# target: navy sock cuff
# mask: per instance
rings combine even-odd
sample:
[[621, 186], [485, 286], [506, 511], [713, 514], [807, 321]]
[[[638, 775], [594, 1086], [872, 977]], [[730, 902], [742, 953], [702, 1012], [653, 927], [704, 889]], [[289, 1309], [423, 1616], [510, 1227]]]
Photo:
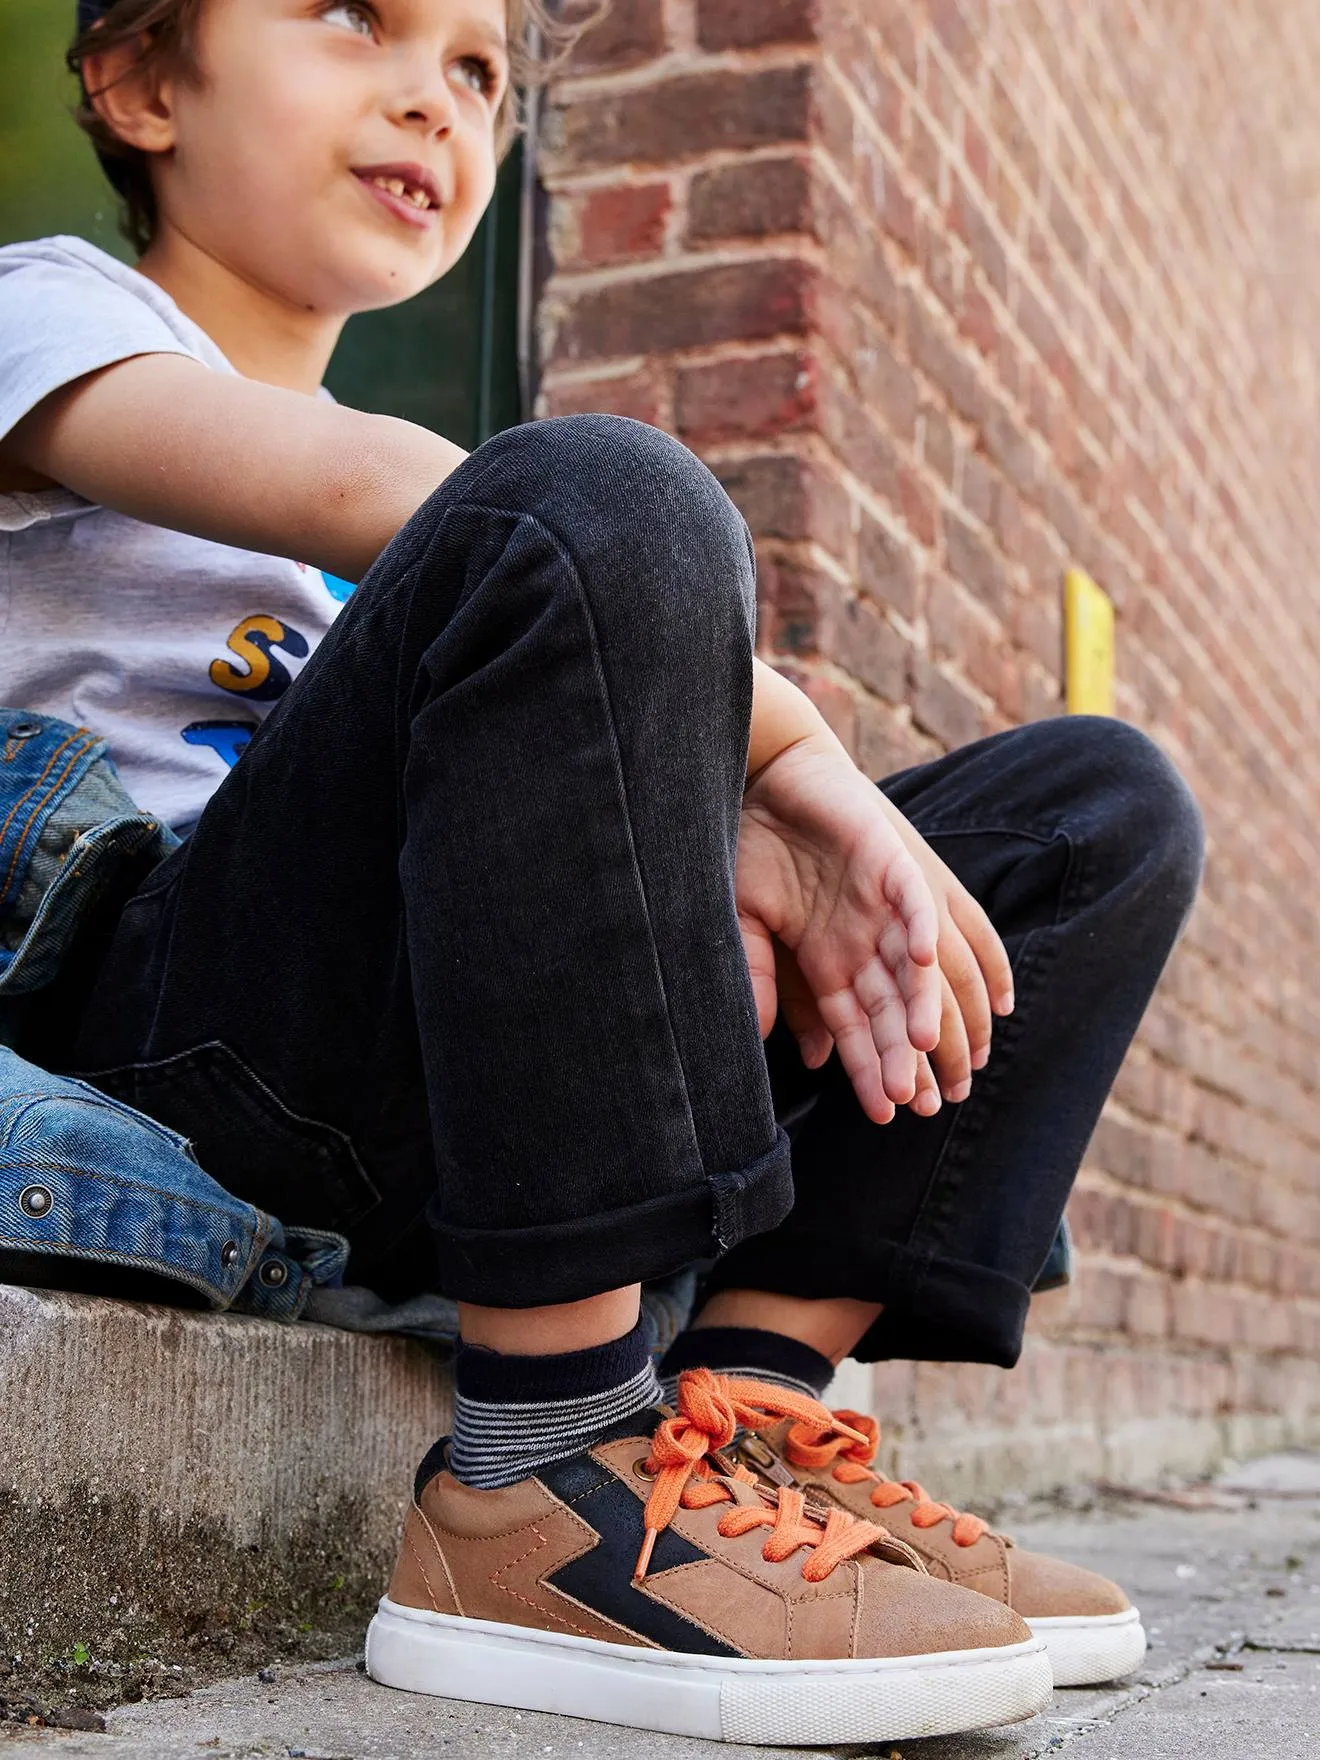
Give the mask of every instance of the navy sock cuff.
[[459, 1341], [455, 1359], [455, 1390], [462, 1399], [497, 1404], [545, 1403], [588, 1397], [614, 1390], [642, 1373], [649, 1361], [649, 1325], [644, 1315], [628, 1335], [600, 1346], [557, 1355], [509, 1355]]
[[687, 1369], [704, 1367], [718, 1373], [736, 1369], [774, 1373], [804, 1383], [822, 1393], [833, 1377], [836, 1368], [828, 1358], [802, 1342], [776, 1332], [756, 1328], [712, 1327], [688, 1329], [677, 1337], [664, 1356], [660, 1368], [661, 1377], [673, 1377]]

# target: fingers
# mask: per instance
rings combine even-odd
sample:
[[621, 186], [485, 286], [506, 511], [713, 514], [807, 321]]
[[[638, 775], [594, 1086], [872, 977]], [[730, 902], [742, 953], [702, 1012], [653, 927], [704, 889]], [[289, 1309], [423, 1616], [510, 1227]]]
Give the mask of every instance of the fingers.
[[796, 962], [781, 943], [776, 948], [780, 1005], [785, 1023], [797, 1039], [804, 1064], [810, 1069], [820, 1068], [829, 1057], [834, 1045], [833, 1037], [822, 1020], [813, 995]]
[[752, 985], [757, 1010], [760, 1035], [764, 1041], [774, 1026], [778, 1004], [776, 974], [775, 942], [765, 924], [749, 913], [739, 912], [739, 927]]
[[905, 1038], [915, 1051], [930, 1052], [938, 1045], [940, 1030], [942, 977], [939, 964], [927, 966], [913, 961], [904, 925], [896, 919], [892, 919], [882, 932], [878, 943], [880, 955], [903, 999], [906, 1011]]
[[891, 856], [884, 869], [883, 893], [887, 902], [896, 913], [905, 930], [908, 957], [920, 967], [929, 967], [935, 964], [939, 935], [939, 916], [931, 889], [917, 862], [906, 849], [900, 849]]
[[946, 978], [942, 986], [942, 1009], [939, 1046], [931, 1055], [930, 1062], [942, 1096], [953, 1104], [966, 1099], [971, 1090], [973, 1064], [968, 1032], [962, 1008], [952, 987]]
[[[888, 973], [871, 969], [861, 983], [862, 993], [870, 998], [870, 1008], [864, 1004], [855, 984], [816, 999], [821, 1018], [833, 1038], [835, 1048], [866, 1115], [878, 1124], [888, 1123], [895, 1114], [895, 1100], [888, 1083], [894, 1081], [904, 1102], [914, 1097], [916, 1088], [915, 1054], [906, 1043], [901, 1023], [906, 1015]], [[896, 1055], [905, 1047], [913, 1064], [911, 1075], [906, 1084]], [[883, 986], [888, 977], [891, 995], [887, 1001], [883, 996]], [[888, 1026], [878, 1029], [870, 1009]], [[884, 1051], [890, 1056], [888, 1077], [884, 1061]]]
[[911, 1104], [912, 1110], [920, 1116], [932, 1117], [939, 1112], [941, 1103], [940, 1094], [930, 1059], [924, 1054], [919, 1054], [917, 1061], [917, 1084], [916, 1093]]
[[1003, 1016], [1011, 1013], [1014, 1006], [1014, 981], [1010, 962], [1002, 941], [982, 906], [965, 888], [959, 886], [948, 898], [950, 917], [963, 937], [979, 968], [993, 1013]]
[[[989, 1060], [992, 1026], [991, 1002], [983, 973], [960, 929], [950, 920], [940, 940], [940, 967], [945, 983], [945, 1012], [942, 1019], [940, 1073], [942, 1087], [947, 1099], [964, 1098], [950, 1093], [950, 1085], [961, 1086], [974, 1070], [982, 1069]], [[956, 1024], [950, 1021], [947, 1006], [951, 996], [956, 1008]], [[953, 1037], [947, 1037], [952, 1026]]]

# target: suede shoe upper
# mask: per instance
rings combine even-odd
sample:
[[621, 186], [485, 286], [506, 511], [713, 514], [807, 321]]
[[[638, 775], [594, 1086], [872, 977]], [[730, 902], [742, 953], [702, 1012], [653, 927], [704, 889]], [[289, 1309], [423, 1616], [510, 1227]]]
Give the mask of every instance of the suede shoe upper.
[[835, 1413], [833, 1429], [785, 1419], [762, 1435], [742, 1440], [739, 1457], [770, 1478], [789, 1476], [816, 1501], [823, 1500], [856, 1516], [881, 1523], [894, 1537], [914, 1549], [934, 1577], [972, 1589], [1010, 1608], [1024, 1619], [1111, 1615], [1125, 1612], [1131, 1604], [1120, 1586], [1085, 1568], [1017, 1547], [1011, 1537], [992, 1530], [984, 1520], [931, 1498], [916, 1481], [890, 1481], [872, 1469], [880, 1434], [874, 1418], [847, 1411]]
[[387, 1597], [397, 1605], [632, 1645], [716, 1656], [792, 1660], [911, 1656], [1018, 1645], [1031, 1637], [1027, 1626], [1008, 1606], [932, 1578], [914, 1552], [877, 1525], [839, 1510], [812, 1511], [796, 1488], [768, 1490], [722, 1455], [741, 1426], [763, 1427], [790, 1406], [790, 1416], [822, 1422], [825, 1408], [783, 1391], [694, 1371], [681, 1378], [678, 1414], [654, 1410], [616, 1427], [593, 1446], [502, 1490], [474, 1490], [458, 1482], [436, 1456], [424, 1467]]

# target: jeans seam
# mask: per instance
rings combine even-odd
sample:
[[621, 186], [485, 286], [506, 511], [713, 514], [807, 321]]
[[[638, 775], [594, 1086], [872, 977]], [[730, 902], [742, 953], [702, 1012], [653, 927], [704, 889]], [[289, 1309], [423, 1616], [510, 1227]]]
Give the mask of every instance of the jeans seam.
[[[977, 1120], [987, 1104], [992, 1103], [1007, 1063], [1001, 1056], [997, 1069], [993, 1059], [974, 1081], [973, 1092], [959, 1110], [940, 1151], [906, 1245], [922, 1264], [909, 1293], [914, 1300], [920, 1293], [929, 1270], [943, 1242], [952, 1204], [965, 1178], [966, 1165], [975, 1144]], [[1018, 969], [1014, 974], [1017, 999], [1014, 1014], [999, 1028], [1001, 1053], [1010, 1049], [1021, 1031], [1023, 995], [1049, 970], [1057, 949], [1041, 942], [1046, 930], [1036, 929], [1028, 933], [1019, 952]], [[1069, 851], [1067, 868], [1056, 897], [1053, 928], [1058, 926], [1066, 907], [1083, 902], [1089, 880], [1089, 861], [1082, 844], [1062, 829], [1054, 835], [1065, 838]]]

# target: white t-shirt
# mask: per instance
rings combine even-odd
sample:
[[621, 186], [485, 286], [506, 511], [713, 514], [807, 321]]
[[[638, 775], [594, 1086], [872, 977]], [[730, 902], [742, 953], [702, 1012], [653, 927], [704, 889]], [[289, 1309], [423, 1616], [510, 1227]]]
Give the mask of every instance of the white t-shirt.
[[[136, 802], [180, 830], [190, 827], [253, 733], [324, 635], [351, 587], [298, 562], [230, 547], [139, 522], [60, 489], [0, 494], [0, 705], [57, 716], [105, 735], [121, 778]], [[0, 248], [0, 437], [51, 392], [92, 371], [144, 353], [179, 353], [227, 375], [235, 371], [208, 336], [152, 281], [81, 239], [59, 236]]]

